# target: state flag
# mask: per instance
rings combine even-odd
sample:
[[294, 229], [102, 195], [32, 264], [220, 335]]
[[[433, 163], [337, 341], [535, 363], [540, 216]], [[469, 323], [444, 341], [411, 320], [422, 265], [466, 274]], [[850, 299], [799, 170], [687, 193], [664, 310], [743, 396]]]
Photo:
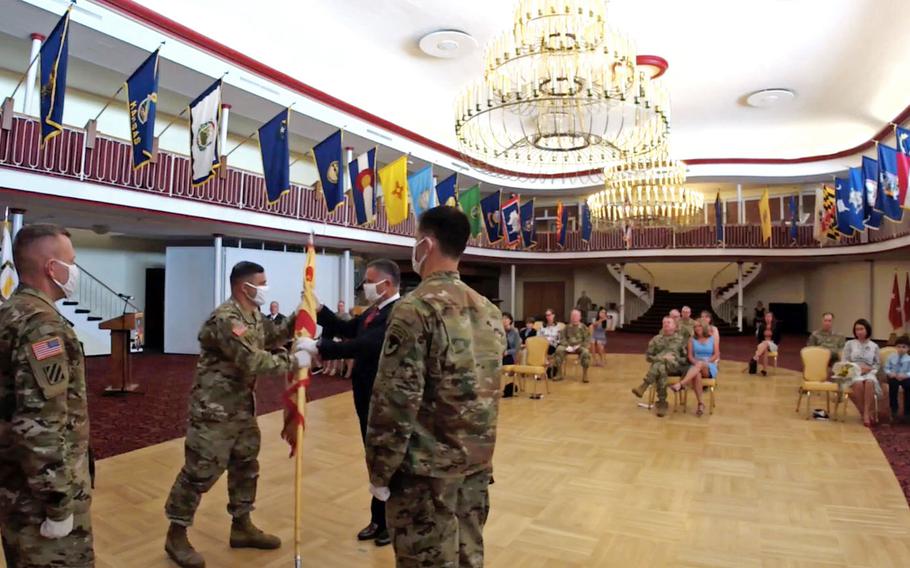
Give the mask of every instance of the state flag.
[[459, 207], [465, 214], [468, 218], [471, 229], [471, 236], [476, 237], [482, 233], [484, 224], [480, 204], [480, 193], [479, 186], [475, 185], [459, 193], [457, 201]]
[[383, 189], [383, 199], [387, 215], [388, 225], [393, 226], [399, 224], [407, 220], [409, 213], [408, 207], [409, 195], [407, 168], [407, 155], [404, 155], [379, 170], [378, 175], [380, 183]]
[[522, 239], [524, 248], [530, 249], [536, 247], [536, 236], [535, 209], [534, 200], [532, 199], [521, 206], [520, 213], [520, 217], [522, 225]]
[[501, 211], [502, 223], [507, 244], [511, 247], [516, 245], [520, 242], [522, 226], [518, 196], [514, 196], [503, 203]]
[[428, 209], [435, 207], [435, 194], [433, 182], [432, 170], [432, 166], [428, 166], [408, 177], [408, 188], [411, 198], [414, 216], [418, 218]]
[[457, 206], [457, 193], [456, 189], [457, 177], [457, 173], [453, 173], [451, 176], [439, 182], [436, 186], [437, 203], [440, 205], [450, 206], [454, 207]]
[[131, 138], [133, 168], [138, 169], [149, 163], [153, 156], [154, 135], [157, 105], [157, 96], [159, 77], [159, 48], [148, 57], [133, 73], [126, 81], [126, 87]]
[[285, 108], [269, 121], [259, 128], [258, 135], [268, 202], [272, 204], [278, 201], [283, 194], [290, 191], [289, 128], [290, 109]]
[[492, 244], [500, 241], [502, 237], [502, 226], [500, 221], [501, 215], [501, 190], [498, 190], [493, 193], [485, 197], [481, 201], [481, 209], [488, 242]]
[[375, 216], [376, 192], [376, 176], [375, 159], [376, 149], [374, 148], [360, 155], [349, 164], [349, 172], [352, 183], [352, 197], [357, 225], [364, 225], [373, 221]]
[[70, 15], [73, 6], [71, 5], [57, 23], [40, 48], [39, 55], [41, 134], [40, 144], [42, 147], [52, 138], [60, 134], [63, 129], [63, 114], [67, 79], [68, 57], [68, 38]]
[[328, 212], [332, 214], [344, 201], [344, 159], [342, 139], [342, 131], [338, 130], [315, 146], [313, 152], [320, 179], [321, 188]]
[[193, 101], [189, 104], [190, 114], [190, 133], [192, 184], [196, 186], [203, 184], [213, 177], [220, 166], [221, 140], [222, 79], [218, 79]]

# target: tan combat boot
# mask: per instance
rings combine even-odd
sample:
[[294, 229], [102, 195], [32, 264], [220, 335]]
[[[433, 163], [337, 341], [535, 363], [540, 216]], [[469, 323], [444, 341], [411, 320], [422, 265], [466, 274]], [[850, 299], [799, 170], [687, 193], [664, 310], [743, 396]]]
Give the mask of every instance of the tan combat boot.
[[668, 413], [669, 407], [668, 403], [665, 401], [658, 401], [656, 405], [656, 415], [659, 417], [664, 417]]
[[587, 383], [589, 382], [588, 375], [588, 370], [586, 367], [584, 370], [583, 368], [582, 381], [583, 383]]
[[647, 390], [649, 385], [645, 381], [640, 385], [632, 389], [632, 393], [638, 398], [642, 398]]
[[182, 568], [205, 568], [205, 561], [202, 555], [197, 552], [188, 541], [186, 527], [175, 523], [171, 523], [166, 537], [165, 548], [167, 554], [176, 564]]
[[276, 536], [265, 533], [252, 524], [249, 513], [233, 519], [230, 536], [230, 547], [237, 548], [276, 549], [281, 546], [281, 540]]

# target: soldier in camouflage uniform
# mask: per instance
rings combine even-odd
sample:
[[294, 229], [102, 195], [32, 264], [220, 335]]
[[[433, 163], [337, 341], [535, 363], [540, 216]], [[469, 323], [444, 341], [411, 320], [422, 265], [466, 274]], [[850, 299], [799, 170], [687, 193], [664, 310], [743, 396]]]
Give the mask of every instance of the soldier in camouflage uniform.
[[[575, 354], [579, 356], [581, 366], [583, 370], [583, 382], [588, 382], [587, 375], [591, 360], [590, 345], [590, 332], [587, 326], [581, 322], [582, 315], [580, 310], [576, 308], [570, 313], [570, 323], [564, 327], [559, 336], [559, 344], [555, 353], [556, 368], [562, 373], [564, 362], [567, 354]], [[565, 377], [560, 376], [557, 380], [561, 380]]]
[[465, 248], [470, 230], [468, 220], [460, 210], [443, 206], [428, 210], [420, 217], [413, 257], [414, 270], [423, 277], [420, 285], [392, 309], [372, 396], [366, 440], [367, 465], [370, 475], [370, 491], [386, 503], [387, 520], [398, 567], [479, 567], [483, 565], [482, 531], [489, 512], [489, 492], [500, 388], [501, 355], [507, 346], [499, 309], [460, 280], [457, 270], [459, 257]]
[[185, 464], [176, 479], [165, 505], [165, 512], [171, 523], [164, 546], [168, 554], [180, 567], [204, 567], [204, 559], [189, 543], [185, 529], [191, 525], [202, 495], [209, 490], [227, 469], [228, 475], [229, 512], [233, 518], [230, 537], [230, 547], [272, 549], [280, 547], [279, 537], [263, 533], [251, 523], [250, 514], [254, 507], [259, 468], [260, 433], [256, 418], [254, 392], [257, 376], [287, 374], [310, 364], [310, 356], [303, 350], [269, 352], [287, 343], [293, 335], [295, 317], [290, 317], [280, 326], [264, 318], [258, 308], [265, 302], [266, 280], [263, 267], [255, 263], [241, 262], [234, 266], [230, 277], [232, 296], [211, 314], [199, 331], [200, 353], [189, 403], [189, 422], [185, 445]]
[[825, 348], [831, 352], [831, 357], [828, 365], [832, 365], [839, 360], [845, 345], [845, 336], [832, 332], [834, 315], [827, 311], [823, 316], [822, 328], [813, 332], [808, 339], [807, 346], [816, 346]]
[[650, 368], [641, 385], [631, 390], [640, 399], [651, 384], [656, 384], [658, 402], [656, 406], [657, 416], [661, 417], [666, 415], [668, 409], [667, 398], [667, 380], [670, 375], [685, 375], [688, 369], [686, 351], [687, 345], [682, 335], [676, 331], [676, 321], [670, 316], [663, 318], [662, 331], [649, 342], [646, 355]]
[[680, 312], [680, 316], [677, 322], [677, 331], [682, 334], [684, 339], [684, 343], [687, 345], [690, 338], [692, 337], [695, 320], [691, 318], [692, 311], [690, 306], [683, 306]]
[[61, 226], [33, 224], [18, 232], [14, 247], [14, 260], [20, 279], [20, 287], [0, 308], [0, 530], [6, 565], [11, 568], [36, 568], [49, 567], [86, 568], [95, 566], [90, 516], [91, 494], [88, 451], [89, 437], [84, 361], [81, 345], [69, 323], [57, 311], [54, 302], [75, 293], [79, 270], [74, 264], [75, 254], [68, 233]]

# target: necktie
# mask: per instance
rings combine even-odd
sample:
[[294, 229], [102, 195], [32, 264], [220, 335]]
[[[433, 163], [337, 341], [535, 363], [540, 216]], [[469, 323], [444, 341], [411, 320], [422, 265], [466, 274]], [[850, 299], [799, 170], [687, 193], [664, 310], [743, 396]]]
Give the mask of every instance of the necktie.
[[375, 318], [378, 315], [379, 309], [374, 307], [369, 310], [369, 312], [365, 318], [364, 323], [364, 328], [368, 328], [370, 324]]

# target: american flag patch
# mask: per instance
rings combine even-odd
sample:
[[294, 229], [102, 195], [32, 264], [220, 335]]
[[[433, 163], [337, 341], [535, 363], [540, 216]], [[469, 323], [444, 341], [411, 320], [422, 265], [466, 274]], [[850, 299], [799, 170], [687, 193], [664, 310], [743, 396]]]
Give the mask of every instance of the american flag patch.
[[34, 355], [38, 361], [40, 361], [59, 355], [63, 355], [63, 346], [61, 340], [55, 337], [35, 343], [31, 345]]

